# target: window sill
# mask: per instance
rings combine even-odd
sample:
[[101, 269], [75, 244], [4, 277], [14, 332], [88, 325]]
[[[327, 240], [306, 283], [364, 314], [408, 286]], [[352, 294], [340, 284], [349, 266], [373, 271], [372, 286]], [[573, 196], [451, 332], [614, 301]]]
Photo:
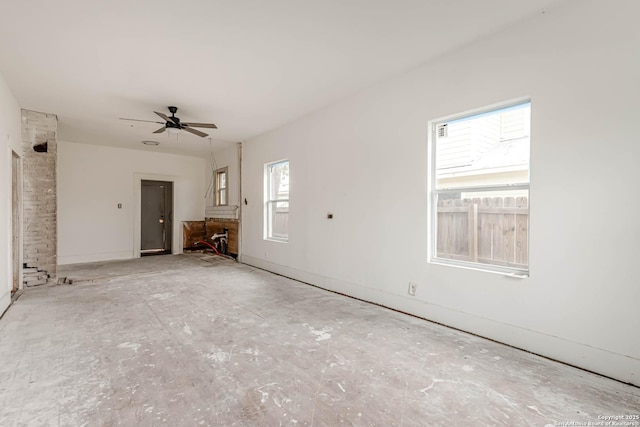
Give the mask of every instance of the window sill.
[[205, 217], [210, 218], [218, 218], [233, 219], [237, 219], [238, 205], [220, 205], [218, 206], [207, 206], [205, 210]]
[[279, 243], [288, 243], [288, 239], [282, 239], [270, 237], [267, 237], [263, 239], [266, 241], [267, 241]]
[[502, 267], [490, 265], [464, 262], [464, 261], [451, 260], [443, 258], [432, 258], [429, 263], [437, 265], [447, 266], [495, 274], [507, 277], [519, 279], [525, 279], [530, 277], [529, 271], [515, 269], [511, 269], [507, 267]]

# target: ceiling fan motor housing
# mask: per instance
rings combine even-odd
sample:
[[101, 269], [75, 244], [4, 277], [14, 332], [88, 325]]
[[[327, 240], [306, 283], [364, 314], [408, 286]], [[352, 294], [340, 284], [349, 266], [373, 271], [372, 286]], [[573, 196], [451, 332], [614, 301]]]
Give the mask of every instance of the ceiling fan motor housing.
[[177, 117], [175, 117], [175, 113], [177, 112], [178, 108], [174, 106], [169, 106], [168, 108], [172, 116], [168, 118], [172, 119], [168, 121], [167, 120], [166, 127], [168, 128], [172, 128], [183, 129], [183, 127], [180, 123], [180, 119]]
[[[194, 128], [201, 127], [217, 129], [217, 125], [210, 123], [196, 123], [186, 122], [183, 124], [179, 118], [174, 115], [178, 110], [178, 108], [174, 106], [169, 106], [168, 109], [172, 116], [168, 116], [162, 113], [154, 111], [154, 113], [160, 117], [165, 121], [164, 126], [152, 133], [161, 133], [167, 130], [171, 130], [171, 133], [179, 133], [175, 131], [183, 130], [201, 137], [205, 137], [209, 135]], [[122, 120], [146, 121], [148, 120], [126, 119]], [[163, 124], [160, 122], [153, 122], [156, 123]]]

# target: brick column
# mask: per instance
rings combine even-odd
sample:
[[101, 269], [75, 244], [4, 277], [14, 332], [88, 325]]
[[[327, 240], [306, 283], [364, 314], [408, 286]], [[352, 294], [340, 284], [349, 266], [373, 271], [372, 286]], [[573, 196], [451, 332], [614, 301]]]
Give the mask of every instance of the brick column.
[[40, 272], [38, 280], [32, 275], [30, 280], [25, 269], [25, 281], [29, 286], [43, 284], [42, 278], [50, 277], [52, 279], [56, 277], [57, 253], [57, 208], [56, 167], [57, 145], [56, 139], [57, 127], [57, 119], [55, 115], [26, 110], [22, 110], [22, 146], [24, 155], [23, 160], [23, 238], [24, 262], [29, 270], [35, 269]]

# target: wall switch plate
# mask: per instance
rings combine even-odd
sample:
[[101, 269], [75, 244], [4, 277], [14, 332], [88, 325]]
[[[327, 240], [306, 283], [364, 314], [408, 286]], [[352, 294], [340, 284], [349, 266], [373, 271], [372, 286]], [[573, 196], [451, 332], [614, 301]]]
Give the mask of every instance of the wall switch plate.
[[409, 282], [408, 293], [409, 295], [414, 296], [416, 295], [417, 285], [415, 282]]

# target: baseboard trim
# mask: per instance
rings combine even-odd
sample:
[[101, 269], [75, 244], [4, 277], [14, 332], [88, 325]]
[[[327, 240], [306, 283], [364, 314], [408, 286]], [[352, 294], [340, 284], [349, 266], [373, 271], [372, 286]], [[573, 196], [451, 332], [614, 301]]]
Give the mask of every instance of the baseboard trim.
[[351, 297], [469, 333], [581, 369], [638, 387], [640, 387], [640, 359], [555, 336], [459, 311], [455, 309], [434, 304], [411, 297], [397, 295], [304, 271], [267, 261], [243, 254], [242, 263], [271, 272], [330, 291]]
[[6, 292], [6, 293], [1, 296], [3, 297], [0, 297], [0, 318], [4, 315], [6, 311], [12, 303], [11, 298], [11, 292]]
[[75, 255], [68, 255], [64, 256], [58, 255], [57, 262], [58, 260], [58, 265], [77, 264], [82, 263], [106, 261], [119, 260], [133, 259], [133, 253], [130, 249], [129, 251], [123, 251], [103, 253]]

